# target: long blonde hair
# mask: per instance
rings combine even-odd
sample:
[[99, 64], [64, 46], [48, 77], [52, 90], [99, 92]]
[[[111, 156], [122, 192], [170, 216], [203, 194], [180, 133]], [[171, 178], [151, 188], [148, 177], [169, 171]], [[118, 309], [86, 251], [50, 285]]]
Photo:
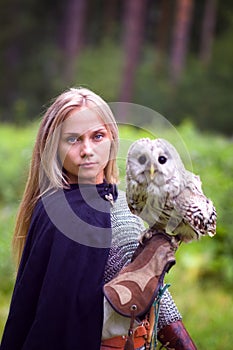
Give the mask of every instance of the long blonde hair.
[[37, 136], [32, 155], [28, 178], [22, 200], [18, 211], [13, 238], [13, 251], [17, 265], [19, 265], [26, 239], [33, 211], [38, 200], [42, 195], [51, 190], [56, 190], [64, 187], [68, 185], [67, 181], [62, 171], [62, 167], [57, 154], [60, 136], [61, 126], [63, 122], [75, 108], [85, 106], [88, 108], [94, 108], [96, 112], [104, 122], [106, 128], [111, 136], [112, 140], [109, 160], [107, 165], [104, 170], [105, 180], [109, 183], [118, 183], [118, 169], [116, 163], [116, 158], [119, 138], [117, 125], [112, 112], [108, 105], [102, 98], [86, 88], [72, 88], [59, 95], [48, 109], [45, 114], [40, 125]]

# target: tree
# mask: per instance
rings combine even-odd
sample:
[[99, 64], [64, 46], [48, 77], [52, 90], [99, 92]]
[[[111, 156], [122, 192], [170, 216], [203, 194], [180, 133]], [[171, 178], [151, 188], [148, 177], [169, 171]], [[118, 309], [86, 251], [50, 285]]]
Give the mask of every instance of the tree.
[[107, 0], [104, 6], [104, 34], [108, 37], [114, 35], [116, 23], [117, 15], [118, 8], [119, 2], [118, 0]]
[[190, 30], [192, 18], [193, 8], [193, 0], [176, 0], [175, 20], [173, 34], [171, 51], [170, 64], [170, 75], [172, 83], [176, 85], [180, 79], [182, 72], [184, 68], [186, 58], [190, 36]]
[[169, 30], [171, 19], [171, 12], [172, 6], [171, 0], [162, 0], [160, 5], [159, 12], [159, 18], [156, 36], [156, 50], [157, 54], [156, 67], [158, 71], [159, 71], [164, 61], [163, 59], [167, 50], [168, 44]]
[[204, 13], [202, 25], [201, 41], [200, 46], [200, 57], [201, 61], [205, 64], [208, 64], [211, 58], [211, 53], [212, 45], [214, 38], [214, 34], [216, 22], [216, 20], [217, 0], [206, 0]]
[[62, 28], [61, 32], [61, 47], [64, 52], [64, 56], [65, 60], [64, 65], [64, 77], [65, 81], [70, 82], [74, 74], [75, 67], [75, 63], [83, 45], [84, 37], [84, 32], [86, 16], [87, 6], [87, 0], [68, 0], [65, 4], [65, 9]]
[[120, 101], [128, 102], [132, 101], [135, 74], [138, 64], [140, 55], [140, 51], [143, 39], [145, 17], [146, 11], [147, 1], [141, 0], [129, 0], [125, 2], [123, 29], [124, 36], [123, 37], [124, 59], [123, 73], [122, 84], [120, 94]]

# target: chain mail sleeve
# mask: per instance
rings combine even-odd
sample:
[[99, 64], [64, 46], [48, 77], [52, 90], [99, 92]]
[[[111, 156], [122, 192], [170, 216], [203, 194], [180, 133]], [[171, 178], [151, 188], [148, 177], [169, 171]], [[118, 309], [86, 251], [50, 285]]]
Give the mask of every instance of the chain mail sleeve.
[[118, 197], [111, 210], [112, 243], [107, 264], [105, 269], [104, 279], [106, 284], [109, 281], [126, 265], [130, 262], [133, 254], [138, 244], [138, 238], [140, 234], [145, 228], [141, 219], [136, 216], [131, 214], [125, 199], [125, 193], [119, 190]]
[[[133, 254], [138, 244], [138, 239], [145, 227], [142, 220], [138, 217], [132, 214], [129, 209], [126, 200], [124, 191], [119, 191], [118, 198], [113, 205], [111, 212], [112, 236], [112, 245], [110, 251], [108, 260], [105, 268], [104, 281], [106, 283], [116, 276], [117, 273], [126, 265], [130, 262]], [[167, 290], [164, 294], [160, 306], [160, 311], [158, 324], [158, 328], [160, 329], [169, 324], [181, 319], [181, 316], [177, 308], [169, 291]], [[105, 338], [117, 335], [116, 333], [111, 334], [109, 333], [104, 335]], [[114, 322], [117, 322], [116, 317], [118, 316], [114, 314]], [[110, 313], [109, 305], [105, 305]], [[122, 323], [124, 318], [125, 317], [120, 316]], [[110, 328], [106, 324], [104, 328]], [[108, 322], [105, 315], [105, 322]], [[127, 321], [127, 328], [128, 326], [128, 319]]]

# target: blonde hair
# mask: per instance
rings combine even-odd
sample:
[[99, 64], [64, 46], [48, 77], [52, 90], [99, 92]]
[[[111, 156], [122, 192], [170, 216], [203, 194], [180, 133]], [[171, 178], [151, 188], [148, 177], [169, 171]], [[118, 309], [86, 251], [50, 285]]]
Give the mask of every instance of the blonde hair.
[[67, 187], [68, 183], [62, 170], [62, 166], [58, 157], [58, 148], [62, 123], [68, 117], [72, 111], [78, 107], [86, 106], [88, 108], [94, 108], [95, 111], [103, 121], [109, 133], [112, 140], [109, 160], [104, 170], [105, 181], [113, 184], [118, 182], [118, 170], [116, 162], [116, 158], [119, 138], [117, 125], [112, 112], [108, 105], [100, 96], [85, 88], [72, 88], [59, 95], [48, 109], [45, 114], [40, 125], [32, 155], [28, 178], [22, 200], [18, 211], [13, 239], [13, 252], [18, 265], [21, 258], [27, 235], [33, 211], [38, 200], [41, 196], [49, 191]]

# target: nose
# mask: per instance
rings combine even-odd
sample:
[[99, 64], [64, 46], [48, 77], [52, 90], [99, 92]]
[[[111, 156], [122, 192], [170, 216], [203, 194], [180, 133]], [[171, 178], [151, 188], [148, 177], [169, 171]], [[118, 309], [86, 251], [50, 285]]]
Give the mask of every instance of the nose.
[[82, 142], [80, 153], [80, 154], [83, 159], [85, 157], [89, 157], [93, 155], [93, 151], [92, 146], [90, 140], [86, 139], [85, 138]]

